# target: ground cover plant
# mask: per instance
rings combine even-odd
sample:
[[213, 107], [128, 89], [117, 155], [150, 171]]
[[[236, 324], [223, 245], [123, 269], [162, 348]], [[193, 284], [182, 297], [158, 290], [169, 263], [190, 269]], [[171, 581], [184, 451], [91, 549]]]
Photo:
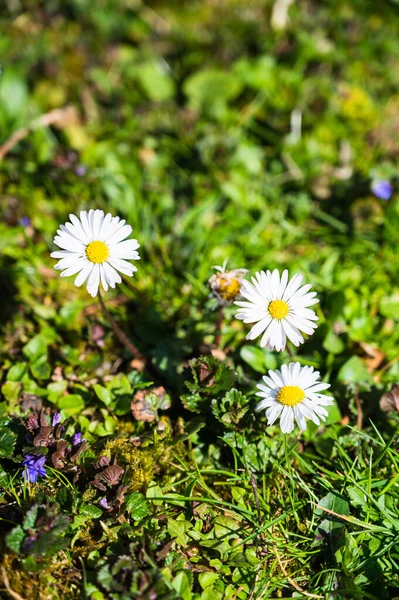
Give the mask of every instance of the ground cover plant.
[[19, 600], [70, 599], [250, 600], [271, 598], [384, 599], [399, 597], [399, 470], [399, 296], [398, 231], [399, 81], [398, 2], [388, 1], [193, 0], [189, 2], [124, 0], [7, 0], [0, 8], [0, 300], [0, 596]]

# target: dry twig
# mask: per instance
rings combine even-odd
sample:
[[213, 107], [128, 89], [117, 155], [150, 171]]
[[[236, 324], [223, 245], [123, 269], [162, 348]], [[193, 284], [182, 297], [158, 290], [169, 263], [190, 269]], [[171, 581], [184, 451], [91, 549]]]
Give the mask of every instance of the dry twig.
[[144, 356], [140, 351], [129, 339], [125, 334], [119, 327], [105, 305], [104, 301], [101, 294], [99, 289], [98, 296], [101, 307], [111, 326], [114, 332], [123, 345], [132, 353], [135, 358], [141, 361], [145, 364], [148, 362]]
[[25, 600], [17, 592], [13, 591], [10, 585], [9, 581], [5, 567], [2, 567], [1, 572], [2, 570], [2, 575], [4, 583], [4, 584], [9, 595], [16, 600]]
[[319, 599], [323, 599], [325, 597], [307, 592], [296, 583], [288, 574], [283, 564], [280, 556], [277, 549], [277, 547], [274, 543], [274, 551], [280, 567], [284, 575], [287, 579], [291, 586], [295, 588], [296, 590], [302, 594], [307, 597]]
[[356, 388], [354, 397], [356, 405], [357, 411], [357, 422], [356, 424], [358, 429], [360, 430], [362, 429], [363, 419], [363, 411], [360, 400], [359, 395], [358, 388]]
[[74, 123], [78, 121], [76, 110], [71, 106], [67, 106], [63, 108], [53, 110], [33, 120], [28, 126], [21, 128], [14, 132], [6, 142], [0, 146], [0, 162], [12, 150], [17, 143], [28, 136], [33, 131], [41, 127], [52, 125], [62, 128]]

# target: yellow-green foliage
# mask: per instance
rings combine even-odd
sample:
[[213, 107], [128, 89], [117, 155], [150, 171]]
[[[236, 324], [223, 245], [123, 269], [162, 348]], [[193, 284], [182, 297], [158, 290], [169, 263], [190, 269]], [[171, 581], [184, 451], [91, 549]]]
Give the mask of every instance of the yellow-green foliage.
[[[25, 600], [69, 600], [73, 600], [79, 597], [79, 590], [81, 586], [80, 575], [71, 566], [66, 554], [63, 552], [55, 557], [49, 565], [41, 571], [34, 573], [23, 570], [20, 558], [12, 553], [8, 553], [4, 554], [0, 565], [0, 573], [1, 587], [0, 598], [18, 597], [10, 592], [17, 594]], [[3, 591], [7, 588], [7, 594]]]
[[152, 479], [155, 472], [165, 470], [172, 453], [176, 453], [177, 447], [167, 443], [171, 431], [167, 430], [164, 439], [154, 444], [143, 448], [134, 446], [130, 439], [121, 437], [108, 441], [102, 453], [122, 466], [126, 471], [123, 482], [127, 487], [129, 492], [134, 491], [143, 491]]
[[368, 125], [375, 120], [376, 112], [371, 98], [363, 89], [358, 86], [345, 86], [342, 91], [341, 106], [341, 111], [344, 116], [353, 121], [362, 121], [367, 123]]
[[82, 496], [84, 502], [89, 502], [93, 500], [97, 495], [97, 491], [94, 487], [90, 486], [84, 492]]

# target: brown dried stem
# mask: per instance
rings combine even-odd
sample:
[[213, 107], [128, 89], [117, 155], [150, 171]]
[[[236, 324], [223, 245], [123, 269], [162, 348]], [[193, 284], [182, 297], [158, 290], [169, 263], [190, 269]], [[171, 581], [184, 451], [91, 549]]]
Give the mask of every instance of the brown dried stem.
[[120, 341], [131, 353], [135, 358], [141, 361], [145, 364], [147, 364], [147, 361], [144, 356], [140, 351], [119, 327], [105, 305], [104, 301], [101, 294], [100, 289], [98, 292], [98, 296], [101, 307], [104, 314], [108, 320], [115, 334]]
[[216, 330], [215, 339], [214, 343], [217, 348], [220, 348], [222, 336], [222, 329], [223, 317], [224, 309], [223, 305], [220, 305], [218, 310], [216, 326]]
[[16, 600], [23, 600], [25, 599], [21, 596], [11, 588], [8, 577], [5, 567], [1, 568], [4, 584], [9, 595]]
[[359, 396], [359, 393], [358, 388], [356, 388], [354, 397], [357, 410], [357, 427], [360, 431], [362, 429], [363, 421], [363, 411], [361, 403]]
[[28, 136], [33, 131], [41, 127], [52, 125], [62, 128], [78, 121], [76, 110], [71, 106], [66, 106], [66, 107], [54, 110], [42, 115], [33, 121], [28, 125], [15, 131], [5, 143], [0, 146], [0, 162], [12, 150], [17, 143]]
[[274, 551], [281, 570], [288, 581], [293, 588], [305, 596], [311, 598], [322, 599], [325, 597], [318, 595], [307, 592], [300, 586], [289, 576], [287, 571], [285, 568], [277, 549], [277, 545], [274, 545]]

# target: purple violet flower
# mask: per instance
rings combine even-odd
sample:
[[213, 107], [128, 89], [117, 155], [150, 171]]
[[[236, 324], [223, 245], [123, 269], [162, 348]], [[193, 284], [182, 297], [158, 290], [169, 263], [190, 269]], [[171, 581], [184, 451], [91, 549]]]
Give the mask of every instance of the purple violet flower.
[[99, 502], [99, 504], [102, 508], [107, 509], [109, 508], [109, 505], [107, 500], [104, 496]]
[[40, 455], [31, 455], [27, 454], [24, 461], [22, 461], [22, 464], [25, 468], [23, 472], [23, 477], [28, 481], [35, 484], [39, 476], [47, 476], [44, 466], [46, 460], [46, 456]]
[[371, 188], [374, 194], [379, 198], [383, 200], [389, 200], [393, 192], [393, 187], [388, 180], [377, 180], [372, 183]]
[[31, 222], [30, 218], [26, 216], [23, 216], [20, 220], [21, 225], [25, 227], [27, 227]]
[[73, 434], [72, 444], [74, 445], [74, 446], [79, 444], [82, 442], [86, 441], [86, 439], [82, 437], [82, 433], [80, 432]]
[[81, 177], [85, 176], [87, 172], [87, 170], [85, 166], [83, 165], [77, 165], [75, 168], [75, 172], [76, 176]]
[[54, 426], [58, 425], [61, 421], [61, 417], [60, 413], [56, 412], [53, 416], [52, 422], [52, 426]]

